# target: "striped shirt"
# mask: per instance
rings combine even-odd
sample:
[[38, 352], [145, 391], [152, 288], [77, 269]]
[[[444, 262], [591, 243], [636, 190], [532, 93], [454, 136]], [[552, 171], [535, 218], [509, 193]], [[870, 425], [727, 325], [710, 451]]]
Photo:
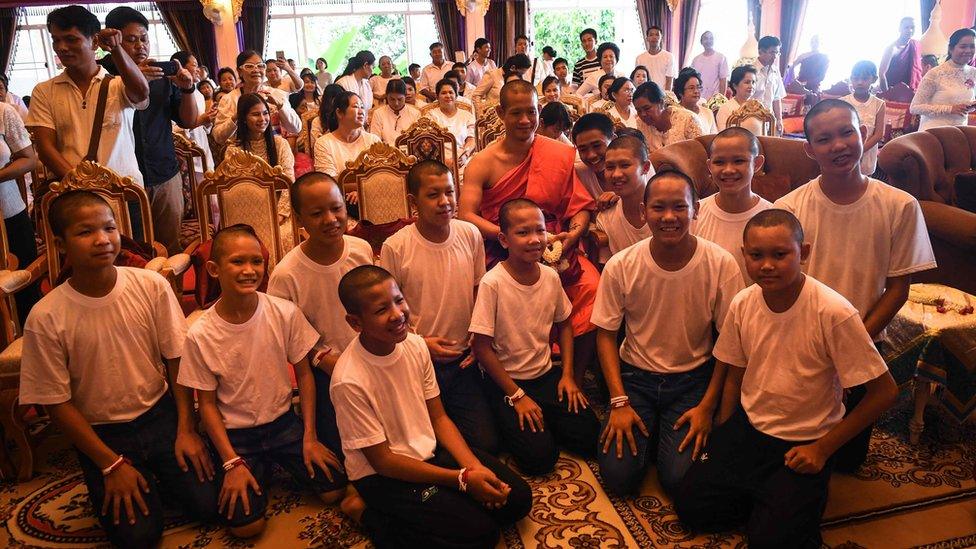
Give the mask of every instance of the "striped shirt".
[[575, 63], [573, 69], [573, 83], [578, 86], [582, 84], [586, 77], [591, 73], [600, 69], [600, 61], [598, 57], [596, 57], [592, 60], [588, 60], [585, 57]]

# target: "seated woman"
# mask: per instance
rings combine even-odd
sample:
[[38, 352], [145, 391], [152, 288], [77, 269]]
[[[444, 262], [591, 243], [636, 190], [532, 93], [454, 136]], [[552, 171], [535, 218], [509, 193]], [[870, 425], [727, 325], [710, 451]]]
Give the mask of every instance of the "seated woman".
[[458, 150], [458, 156], [457, 161], [458, 167], [463, 166], [475, 149], [475, 138], [474, 134], [475, 118], [473, 114], [457, 107], [456, 98], [456, 83], [448, 79], [442, 79], [435, 85], [435, 91], [437, 98], [437, 107], [427, 112], [426, 116], [452, 133], [456, 139]]
[[642, 65], [637, 65], [631, 74], [630, 79], [635, 87], [639, 86], [645, 82], [649, 81], [650, 77], [648, 69]]
[[[702, 82], [700, 73], [693, 68], [687, 67], [680, 71], [674, 82], [674, 92], [679, 101], [679, 105], [673, 109], [672, 118], [672, 131], [686, 134], [686, 139], [717, 133], [714, 116], [710, 109], [699, 104], [701, 99]], [[698, 127], [691, 129], [692, 124]]]
[[236, 132], [238, 120], [235, 118], [237, 110], [237, 103], [242, 95], [249, 93], [257, 93], [263, 96], [269, 105], [272, 124], [279, 127], [280, 131], [290, 134], [298, 134], [301, 129], [301, 119], [291, 106], [286, 92], [276, 88], [272, 88], [265, 84], [265, 62], [254, 50], [246, 50], [237, 56], [238, 70], [242, 78], [241, 86], [228, 91], [221, 99], [211, 134], [218, 144], [223, 144]]
[[542, 90], [542, 96], [539, 101], [540, 108], [541, 107], [549, 103], [558, 102], [561, 94], [561, 87], [558, 78], [554, 76], [547, 76], [542, 82], [541, 88]]
[[304, 88], [289, 95], [289, 101], [292, 107], [303, 118], [305, 113], [311, 110], [317, 111], [320, 103], [320, 96], [315, 75], [308, 69], [303, 69], [301, 76]]
[[[346, 168], [347, 163], [356, 160], [360, 153], [376, 143], [381, 142], [380, 138], [366, 131], [364, 127], [366, 116], [365, 104], [357, 94], [346, 91], [336, 97], [327, 118], [329, 131], [315, 141], [314, 160], [315, 170], [335, 177]], [[358, 204], [358, 194], [354, 191], [347, 194], [346, 199], [351, 204]]]
[[562, 103], [557, 101], [553, 101], [546, 104], [541, 110], [539, 116], [539, 127], [536, 134], [557, 140], [572, 146], [574, 146], [567, 134], [572, 128], [572, 120], [566, 106]]
[[608, 96], [612, 104], [607, 109], [607, 113], [615, 123], [619, 122], [625, 126], [631, 128], [637, 128], [637, 114], [633, 102], [633, 96], [635, 89], [634, 85], [628, 78], [620, 77], [613, 81], [608, 90]]
[[[718, 132], [726, 129], [729, 116], [743, 105], [747, 101], [753, 97], [757, 72], [756, 68], [750, 65], [742, 65], [732, 70], [729, 82], [729, 86], [734, 91], [734, 96], [725, 103], [721, 105], [716, 115], [716, 123]], [[752, 132], [752, 128], [748, 128]]]
[[418, 94], [416, 81], [411, 77], [403, 77], [402, 80], [406, 86], [406, 92], [405, 97], [406, 103], [419, 109], [428, 103]]
[[595, 95], [591, 95], [589, 99], [592, 101], [589, 108], [589, 112], [598, 112], [605, 108], [606, 105], [609, 101], [609, 90], [616, 78], [613, 74], [605, 74], [599, 78], [598, 82], [599, 90], [599, 96]]
[[345, 89], [336, 84], [329, 84], [324, 90], [319, 102], [319, 115], [312, 119], [309, 125], [309, 130], [311, 134], [311, 142], [313, 146], [324, 133], [328, 133], [328, 114], [332, 112], [335, 100], [338, 96], [345, 92]]
[[391, 79], [387, 83], [384, 93], [386, 104], [373, 111], [370, 131], [384, 142], [394, 147], [397, 138], [421, 116], [419, 109], [406, 103], [406, 96], [407, 86], [402, 79]]
[[590, 73], [576, 91], [576, 94], [583, 98], [602, 91], [600, 84], [605, 76], [620, 77], [627, 75], [617, 70], [616, 66], [619, 60], [620, 51], [618, 46], [610, 41], [599, 45], [597, 52], [597, 57], [600, 61], [600, 70], [594, 71]]
[[[293, 181], [295, 160], [290, 146], [285, 138], [274, 134], [271, 125], [270, 110], [267, 102], [261, 95], [252, 93], [242, 95], [237, 104], [237, 120], [242, 122], [238, 124], [235, 134], [228, 142], [227, 155], [236, 149], [251, 153], [263, 159], [272, 167], [280, 166], [288, 178]], [[284, 249], [289, 250], [293, 247], [292, 233], [288, 227], [291, 214], [289, 191], [285, 190], [280, 194], [278, 202], [278, 224]]]

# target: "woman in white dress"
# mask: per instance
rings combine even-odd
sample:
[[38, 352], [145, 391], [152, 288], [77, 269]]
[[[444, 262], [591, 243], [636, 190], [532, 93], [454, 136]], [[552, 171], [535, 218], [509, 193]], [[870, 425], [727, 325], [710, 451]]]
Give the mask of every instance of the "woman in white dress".
[[680, 71], [674, 82], [674, 92], [679, 101], [680, 107], [689, 111], [694, 115], [693, 119], [698, 123], [702, 135], [716, 134], [717, 130], [714, 116], [711, 110], [701, 104], [702, 81], [700, 73], [693, 68], [687, 67]]
[[966, 125], [969, 114], [975, 110], [974, 93], [976, 86], [976, 68], [969, 65], [974, 56], [974, 39], [976, 32], [968, 28], [956, 30], [950, 37], [948, 50], [949, 58], [940, 65], [926, 73], [919, 85], [910, 107], [910, 112], [921, 116], [919, 130], [923, 130], [934, 127], [954, 125]]
[[607, 107], [607, 112], [616, 124], [618, 122], [629, 128], [637, 128], [637, 123], [638, 117], [633, 102], [633, 95], [636, 88], [628, 78], [620, 77], [614, 80], [608, 91], [608, 95], [612, 103]]
[[[344, 92], [336, 97], [329, 118], [328, 132], [316, 140], [314, 148], [314, 169], [334, 177], [346, 168], [347, 163], [355, 160], [362, 151], [381, 141], [379, 137], [366, 131], [364, 127], [366, 116], [365, 104], [357, 94], [350, 92]], [[358, 193], [351, 192], [345, 197], [350, 204], [358, 204]]]
[[725, 103], [720, 106], [716, 116], [716, 123], [718, 132], [726, 129], [729, 116], [741, 107], [741, 105], [753, 97], [757, 72], [756, 68], [750, 65], [743, 65], [733, 69], [730, 77], [729, 84], [735, 95]]
[[211, 134], [217, 143], [224, 144], [237, 130], [237, 102], [244, 93], [259, 93], [268, 103], [273, 126], [277, 123], [281, 130], [290, 134], [298, 134], [301, 130], [301, 119], [289, 103], [287, 93], [282, 90], [265, 85], [265, 76], [266, 64], [254, 50], [246, 50], [237, 56], [238, 71], [241, 77], [241, 85], [223, 95], [218, 106], [217, 114]]
[[400, 79], [393, 79], [388, 82], [384, 92], [386, 104], [374, 110], [369, 131], [391, 146], [395, 146], [395, 140], [421, 116], [419, 109], [406, 103], [406, 84]]
[[436, 84], [435, 89], [437, 100], [437, 106], [426, 113], [429, 118], [452, 133], [455, 137], [458, 149], [458, 167], [463, 166], [476, 147], [474, 134], [475, 118], [473, 114], [457, 107], [456, 97], [457, 84], [452, 80], [442, 79]]

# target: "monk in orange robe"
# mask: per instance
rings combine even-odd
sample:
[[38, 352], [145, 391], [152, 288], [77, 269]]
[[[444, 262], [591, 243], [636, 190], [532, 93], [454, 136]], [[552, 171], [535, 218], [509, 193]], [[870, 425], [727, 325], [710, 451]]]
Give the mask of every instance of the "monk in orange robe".
[[561, 240], [568, 265], [560, 274], [564, 288], [573, 306], [571, 321], [574, 331], [574, 357], [576, 380], [580, 385], [587, 365], [591, 363], [595, 348], [595, 326], [589, 322], [600, 275], [593, 264], [580, 254], [579, 241], [587, 230], [596, 204], [575, 173], [575, 148], [535, 133], [538, 123], [538, 106], [535, 88], [524, 80], [514, 80], [503, 86], [497, 111], [505, 126], [505, 135], [472, 157], [465, 171], [459, 206], [459, 217], [476, 225], [486, 240], [486, 256], [489, 268], [506, 256], [497, 239], [500, 229], [497, 223], [501, 206], [510, 199], [527, 198], [539, 205], [545, 216], [548, 231], [554, 235], [551, 240]]

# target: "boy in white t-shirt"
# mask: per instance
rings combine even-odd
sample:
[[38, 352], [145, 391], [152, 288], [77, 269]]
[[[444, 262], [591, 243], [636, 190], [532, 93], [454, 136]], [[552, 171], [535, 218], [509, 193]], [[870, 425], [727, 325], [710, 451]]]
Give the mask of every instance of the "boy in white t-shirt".
[[713, 181], [719, 189], [718, 193], [701, 200], [697, 218], [692, 222], [691, 233], [715, 243], [734, 255], [745, 282], [751, 283], [745, 268], [745, 261], [742, 250], [742, 232], [748, 220], [760, 211], [771, 208], [772, 204], [753, 192], [751, 184], [755, 172], [761, 169], [765, 159], [759, 152], [759, 140], [748, 130], [738, 127], [730, 127], [717, 134], [710, 144], [707, 165]]
[[471, 355], [468, 331], [478, 285], [485, 272], [484, 244], [480, 232], [473, 224], [455, 218], [457, 208], [455, 188], [450, 169], [436, 160], [426, 160], [412, 167], [406, 179], [410, 202], [417, 213], [416, 222], [400, 230], [385, 241], [382, 247], [379, 264], [393, 275], [410, 305], [416, 322], [415, 331], [424, 338], [434, 363], [434, 368], [444, 408], [469, 445], [492, 454], [497, 452], [498, 438], [481, 385], [481, 375]]
[[[503, 204], [499, 213], [499, 243], [508, 250], [508, 257], [483, 276], [471, 320], [472, 346], [475, 357], [490, 379], [486, 379], [485, 390], [490, 406], [494, 412], [503, 447], [511, 453], [521, 471], [530, 475], [546, 474], [552, 470], [558, 458], [557, 443], [587, 458], [594, 453], [599, 424], [573, 377], [573, 336], [570, 316], [572, 305], [562, 288], [557, 271], [539, 263], [548, 242], [542, 210], [532, 200], [516, 199]], [[556, 327], [562, 360], [562, 369], [553, 368], [549, 336]]]
[[532, 505], [531, 491], [525, 481], [494, 457], [469, 447], [443, 408], [428, 347], [420, 336], [409, 333], [410, 310], [393, 277], [381, 267], [360, 266], [344, 275], [338, 290], [350, 324], [359, 334], [344, 351], [335, 367], [330, 391], [336, 406], [348, 474], [359, 493], [343, 502], [343, 510], [362, 524], [378, 547], [493, 547], [502, 528], [526, 516]]
[[92, 507], [112, 544], [121, 547], [151, 547], [162, 537], [164, 519], [163, 502], [178, 504], [192, 521], [210, 521], [216, 518], [217, 498], [211, 459], [197, 431], [191, 392], [176, 385], [186, 328], [182, 312], [169, 284], [155, 272], [113, 265], [122, 247], [112, 208], [99, 195], [86, 191], [68, 191], [53, 201], [47, 215], [56, 245], [72, 268], [72, 276], [41, 299], [30, 312], [24, 328], [19, 397], [21, 404], [43, 404], [54, 421], [75, 446]]
[[[845, 296], [859, 312], [868, 332], [875, 341], [883, 338], [885, 328], [906, 301], [913, 274], [936, 267], [935, 258], [920, 207], [916, 199], [908, 193], [859, 173], [863, 146], [858, 116], [853, 106], [839, 99], [828, 99], [817, 104], [804, 116], [805, 152], [819, 164], [821, 176], [798, 188], [775, 202], [775, 206], [791, 212], [799, 219], [813, 248], [803, 271]], [[866, 458], [871, 431], [870, 425], [837, 454], [837, 469], [844, 472], [855, 471]], [[849, 394], [847, 405], [852, 410], [865, 392], [863, 387], [855, 387]]]
[[321, 337], [316, 346], [311, 362], [316, 391], [316, 430], [320, 440], [337, 455], [342, 455], [334, 408], [329, 397], [330, 377], [340, 354], [356, 334], [345, 321], [338, 298], [337, 288], [342, 276], [354, 267], [373, 263], [373, 253], [370, 245], [364, 240], [345, 234], [347, 223], [347, 210], [340, 188], [332, 177], [320, 172], [309, 172], [298, 178], [291, 186], [290, 195], [291, 208], [299, 224], [308, 234], [308, 238], [285, 255], [270, 275], [267, 294], [291, 301], [296, 304]]
[[[802, 227], [795, 217], [782, 209], [761, 211], [748, 222], [743, 239], [748, 269], [756, 283], [739, 293], [733, 301], [714, 350], [717, 362], [728, 369], [717, 425], [699, 459], [690, 468], [675, 498], [675, 510], [684, 525], [698, 531], [721, 531], [744, 525], [750, 547], [821, 547], [820, 520], [827, 502], [827, 487], [837, 450], [896, 401], [897, 388], [855, 309], [843, 296], [801, 271], [801, 262], [810, 256], [810, 243], [804, 243]], [[845, 416], [842, 389], [864, 384], [867, 389], [864, 399]]]
[[[221, 488], [219, 506], [234, 536], [245, 538], [260, 534], [266, 525], [267, 489], [274, 463], [287, 471], [299, 485], [310, 487], [326, 503], [336, 503], [344, 494], [347, 481], [337, 456], [317, 440], [315, 413], [315, 388], [308, 358], [320, 336], [293, 302], [257, 292], [265, 267], [259, 240], [250, 225], [233, 225], [218, 232], [214, 237], [211, 257], [206, 266], [209, 274], [219, 279], [222, 297], [191, 326], [186, 338], [183, 365], [177, 382], [196, 391], [201, 419], [223, 470], [219, 471]], [[301, 406], [301, 418], [292, 409], [292, 381], [289, 363], [293, 364]]]
[[610, 191], [621, 198], [618, 202], [597, 213], [595, 225], [597, 230], [606, 235], [609, 253], [605, 260], [601, 248], [601, 262], [606, 263], [610, 256], [650, 236], [651, 232], [644, 219], [643, 199], [648, 173], [653, 173], [646, 146], [641, 137], [630, 135], [624, 135], [614, 139], [606, 149], [605, 172]]
[[603, 113], [586, 113], [574, 125], [571, 133], [573, 144], [577, 149], [577, 161], [575, 165], [575, 169], [580, 180], [594, 199], [609, 199], [612, 194], [608, 189], [608, 184], [605, 177], [605, 167], [604, 163], [607, 147], [615, 136], [613, 121], [609, 116]]
[[[610, 394], [610, 413], [600, 440], [599, 464], [605, 488], [613, 494], [632, 494], [641, 484], [649, 457], [651, 430], [658, 430], [659, 440], [656, 461], [659, 479], [665, 491], [672, 493], [703, 445], [711, 426], [712, 415], [718, 406], [725, 369], [722, 365], [714, 367], [711, 354], [713, 331], [723, 323], [731, 298], [744, 286], [733, 256], [717, 245], [689, 234], [689, 226], [698, 206], [692, 180], [680, 172], [666, 171], [656, 174], [647, 185], [644, 196], [645, 218], [653, 236], [616, 253], [608, 262], [602, 275], [593, 312], [594, 324], [598, 325], [597, 351]], [[626, 334], [618, 349], [618, 333], [623, 326]]]

